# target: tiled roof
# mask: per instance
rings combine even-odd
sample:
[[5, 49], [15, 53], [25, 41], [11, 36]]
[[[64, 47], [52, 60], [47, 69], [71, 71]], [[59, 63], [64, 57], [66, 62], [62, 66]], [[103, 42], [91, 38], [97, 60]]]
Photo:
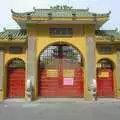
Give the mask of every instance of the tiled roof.
[[0, 39], [4, 40], [5, 39], [17, 39], [21, 40], [22, 39], [26, 39], [27, 35], [26, 34], [26, 30], [20, 29], [6, 29], [2, 32], [0, 32]]
[[102, 14], [98, 14], [90, 12], [89, 13], [89, 9], [35, 9], [34, 7], [34, 11], [31, 12], [17, 13], [12, 10], [11, 10], [14, 16], [29, 16], [27, 15], [34, 17], [48, 17], [48, 15], [51, 15], [53, 17], [72, 17], [74, 15], [78, 17], [91, 17], [96, 15], [97, 16], [109, 16], [110, 12], [108, 13]]
[[96, 36], [105, 36], [112, 37], [120, 39], [120, 32], [119, 32], [116, 30], [96, 30]]
[[[2, 32], [0, 32], [0, 39], [2, 40], [7, 39], [11, 39], [11, 37], [14, 41], [14, 39], [21, 40], [28, 38], [27, 37], [27, 35], [26, 30], [22, 29], [6, 29]], [[116, 30], [96, 30], [95, 32], [96, 36], [111, 37], [113, 37], [117, 39], [120, 39], [120, 32], [119, 32]]]

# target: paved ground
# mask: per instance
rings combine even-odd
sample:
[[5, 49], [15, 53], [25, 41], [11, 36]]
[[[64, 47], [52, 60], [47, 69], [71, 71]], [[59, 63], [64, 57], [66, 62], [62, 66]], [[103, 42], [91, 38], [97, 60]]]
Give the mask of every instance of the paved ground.
[[18, 102], [8, 102], [0, 103], [0, 120], [120, 120], [120, 100], [108, 99], [102, 99], [96, 102], [88, 102], [81, 100], [77, 100], [73, 99], [69, 100], [65, 99], [49, 100], [49, 99], [45, 101], [43, 100], [35, 102], [30, 103]]

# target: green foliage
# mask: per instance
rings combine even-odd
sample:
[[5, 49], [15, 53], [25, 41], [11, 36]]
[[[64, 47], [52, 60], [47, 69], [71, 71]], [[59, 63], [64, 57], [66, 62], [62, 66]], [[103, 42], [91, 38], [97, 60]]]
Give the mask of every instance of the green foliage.
[[44, 64], [45, 65], [51, 64], [55, 61], [53, 59], [49, 58], [46, 59], [45, 58], [43, 62]]
[[78, 54], [74, 52], [68, 52], [68, 56], [70, 59], [77, 60], [77, 58]]
[[25, 68], [25, 64], [24, 61], [18, 59], [14, 59], [9, 65], [10, 68]]

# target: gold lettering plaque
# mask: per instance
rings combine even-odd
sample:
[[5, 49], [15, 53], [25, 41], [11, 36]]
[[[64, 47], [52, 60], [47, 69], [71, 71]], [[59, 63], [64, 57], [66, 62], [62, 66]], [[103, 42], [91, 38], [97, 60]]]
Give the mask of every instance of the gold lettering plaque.
[[58, 70], [53, 69], [49, 69], [48, 71], [47, 69], [47, 77], [58, 77]]
[[66, 77], [74, 77], [74, 70], [66, 69], [64, 70], [63, 71], [63, 76]]
[[109, 77], [109, 72], [107, 71], [102, 71], [99, 73], [99, 77]]

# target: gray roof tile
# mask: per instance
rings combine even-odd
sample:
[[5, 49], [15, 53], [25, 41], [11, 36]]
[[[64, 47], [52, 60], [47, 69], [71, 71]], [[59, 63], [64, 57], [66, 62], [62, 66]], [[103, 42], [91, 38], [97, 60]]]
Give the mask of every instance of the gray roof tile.
[[26, 30], [20, 29], [6, 29], [2, 32], [0, 32], [0, 39], [4, 39], [2, 40], [6, 39], [10, 39], [9, 38], [11, 35], [12, 39], [20, 39], [18, 40], [27, 38]]

